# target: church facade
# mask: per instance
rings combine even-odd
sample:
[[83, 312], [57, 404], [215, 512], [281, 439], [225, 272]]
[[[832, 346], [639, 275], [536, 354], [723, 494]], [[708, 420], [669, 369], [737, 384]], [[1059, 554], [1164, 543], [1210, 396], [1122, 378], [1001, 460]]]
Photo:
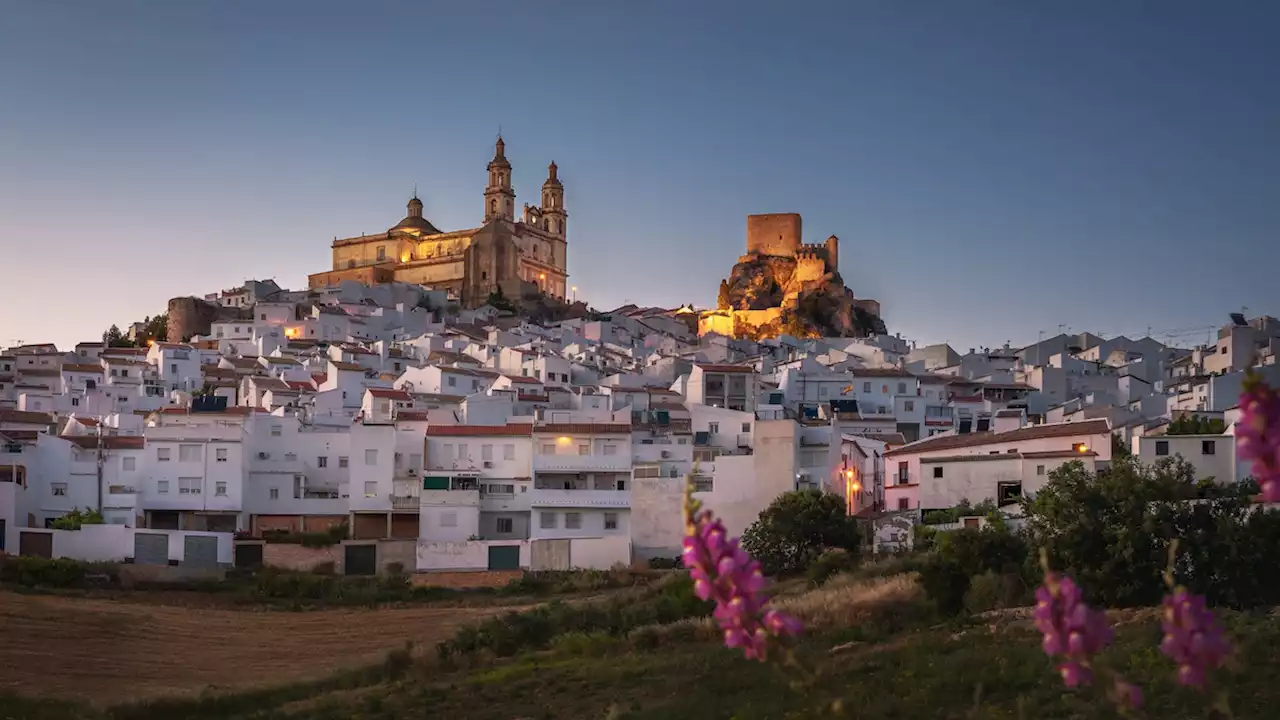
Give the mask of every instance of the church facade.
[[524, 205], [519, 221], [515, 217], [515, 192], [511, 184], [511, 165], [505, 156], [505, 142], [498, 137], [493, 158], [487, 166], [488, 180], [484, 192], [484, 223], [476, 228], [443, 232], [423, 216], [423, 203], [416, 196], [409, 201], [406, 217], [383, 233], [336, 239], [332, 243], [332, 269], [308, 276], [311, 289], [336, 285], [347, 279], [369, 284], [404, 282], [448, 290], [467, 308], [483, 305], [491, 293], [499, 290], [508, 297], [516, 297], [534, 290], [563, 300], [567, 293], [567, 214], [564, 204], [564, 191], [555, 162], [549, 164], [547, 180], [542, 185], [541, 206]]

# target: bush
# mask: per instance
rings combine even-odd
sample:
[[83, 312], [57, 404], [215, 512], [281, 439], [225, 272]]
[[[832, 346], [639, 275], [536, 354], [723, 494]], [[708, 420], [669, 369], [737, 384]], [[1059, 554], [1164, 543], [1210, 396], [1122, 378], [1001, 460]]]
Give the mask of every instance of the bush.
[[993, 610], [1008, 608], [1020, 605], [1026, 596], [1025, 586], [1021, 578], [1013, 574], [1002, 574], [989, 569], [982, 574], [972, 577], [963, 599], [964, 609], [971, 614], [977, 614]]
[[618, 649], [622, 643], [618, 637], [599, 631], [592, 632], [573, 632], [555, 636], [552, 641], [551, 646], [553, 651], [566, 655], [584, 657], [598, 657], [606, 655]]
[[1194, 468], [1182, 460], [1166, 460], [1149, 467], [1129, 458], [1119, 458], [1109, 469], [1093, 473], [1079, 463], [1069, 463], [1051, 473], [1050, 481], [1032, 500], [1024, 501], [1031, 544], [1046, 551], [1052, 567], [1074, 577], [1091, 603], [1112, 607], [1157, 605], [1166, 591], [1163, 576], [1172, 542], [1177, 539], [1179, 556], [1175, 569], [1175, 579], [1212, 604], [1244, 609], [1280, 604], [1280, 513], [1256, 510], [1250, 501], [1248, 483], [1206, 486], [1196, 482]]
[[29, 588], [78, 589], [90, 586], [93, 575], [105, 575], [108, 582], [115, 583], [118, 578], [118, 569], [114, 564], [86, 563], [67, 558], [58, 558], [54, 559], [28, 556], [0, 556], [0, 582]]
[[921, 581], [927, 595], [944, 615], [955, 615], [965, 609], [965, 598], [969, 591], [972, 578], [988, 572], [1017, 579], [1018, 593], [1010, 593], [1029, 599], [1032, 584], [1038, 582], [1038, 576], [1023, 576], [1035, 567], [1028, 563], [1029, 549], [1024, 537], [1010, 532], [1000, 523], [981, 529], [966, 528], [936, 534], [936, 549], [920, 565]]
[[657, 557], [651, 558], [648, 562], [649, 569], [662, 570], [677, 569], [682, 568], [682, 559], [678, 556], [674, 558]]
[[330, 547], [339, 544], [349, 537], [349, 526], [345, 521], [321, 531], [295, 532], [281, 529], [267, 530], [261, 533], [263, 539], [268, 542], [275, 543], [301, 544], [305, 547], [314, 548]]
[[854, 558], [847, 551], [840, 549], [834, 549], [823, 553], [808, 568], [806, 576], [809, 581], [817, 586], [821, 586], [832, 576], [838, 573], [854, 569], [856, 564]]
[[680, 575], [639, 597], [615, 598], [605, 602], [569, 604], [556, 601], [521, 612], [510, 612], [505, 615], [462, 627], [452, 639], [436, 646], [439, 656], [445, 660], [458, 656], [470, 656], [485, 650], [499, 656], [510, 656], [526, 650], [545, 649], [556, 636], [568, 633], [602, 633], [611, 637], [621, 637], [631, 630], [645, 625], [669, 623], [688, 617], [700, 617], [710, 614], [710, 604], [697, 598], [688, 576]]
[[856, 521], [847, 515], [844, 500], [838, 496], [814, 490], [786, 492], [771, 503], [742, 535], [742, 547], [760, 562], [765, 573], [772, 575], [796, 573], [804, 570], [827, 549], [834, 548], [842, 549], [855, 556], [858, 549], [860, 534]]
[[544, 571], [526, 571], [518, 578], [513, 580], [500, 588], [499, 593], [505, 595], [533, 595], [566, 594], [578, 592], [590, 592], [621, 587], [625, 584], [618, 574], [612, 571], [590, 570]]
[[75, 509], [65, 515], [54, 520], [51, 529], [79, 531], [84, 524], [104, 524], [104, 519], [100, 512], [87, 507], [83, 510]]

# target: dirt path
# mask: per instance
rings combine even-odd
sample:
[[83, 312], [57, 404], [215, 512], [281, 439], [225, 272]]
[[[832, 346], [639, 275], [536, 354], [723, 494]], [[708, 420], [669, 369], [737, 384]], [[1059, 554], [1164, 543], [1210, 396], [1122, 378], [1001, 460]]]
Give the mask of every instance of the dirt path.
[[407, 641], [431, 645], [451, 636], [458, 625], [517, 608], [459, 608], [345, 609], [297, 613], [164, 607], [102, 600], [0, 593], [0, 689], [31, 696], [75, 698], [106, 704], [148, 697], [198, 692], [206, 688], [233, 689], [321, 677], [340, 669], [369, 664]]

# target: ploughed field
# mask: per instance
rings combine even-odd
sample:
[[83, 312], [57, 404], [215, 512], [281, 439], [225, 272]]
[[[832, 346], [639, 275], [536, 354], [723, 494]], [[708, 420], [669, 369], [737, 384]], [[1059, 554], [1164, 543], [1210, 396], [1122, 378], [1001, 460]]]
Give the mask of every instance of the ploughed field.
[[0, 692], [89, 702], [102, 705], [212, 690], [227, 690], [324, 677], [342, 669], [370, 665], [410, 641], [427, 646], [452, 637], [457, 627], [513, 608], [418, 607], [377, 609], [359, 608], [292, 612], [214, 609], [131, 603], [107, 600], [0, 592]]

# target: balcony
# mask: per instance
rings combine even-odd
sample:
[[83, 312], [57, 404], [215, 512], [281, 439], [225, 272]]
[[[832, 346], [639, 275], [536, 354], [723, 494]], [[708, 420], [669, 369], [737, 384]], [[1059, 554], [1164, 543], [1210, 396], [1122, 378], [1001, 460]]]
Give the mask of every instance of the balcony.
[[529, 490], [530, 502], [531, 507], [581, 507], [604, 508], [626, 508], [630, 506], [630, 492], [625, 490], [590, 490], [538, 489]]
[[[455, 506], [478, 507], [480, 503], [480, 491], [475, 489], [435, 490], [424, 489], [419, 497], [417, 506]], [[392, 496], [393, 507], [397, 496]]]
[[130, 486], [110, 486], [108, 494], [104, 498], [103, 503], [103, 507], [109, 509], [133, 509], [137, 507], [139, 498], [138, 491], [134, 488]]
[[621, 451], [627, 448], [622, 448], [618, 454], [614, 455], [537, 454], [533, 456], [533, 471], [538, 472], [631, 472], [631, 460], [629, 454]]
[[408, 495], [391, 495], [392, 510], [416, 510], [420, 507], [421, 501], [420, 496]]

